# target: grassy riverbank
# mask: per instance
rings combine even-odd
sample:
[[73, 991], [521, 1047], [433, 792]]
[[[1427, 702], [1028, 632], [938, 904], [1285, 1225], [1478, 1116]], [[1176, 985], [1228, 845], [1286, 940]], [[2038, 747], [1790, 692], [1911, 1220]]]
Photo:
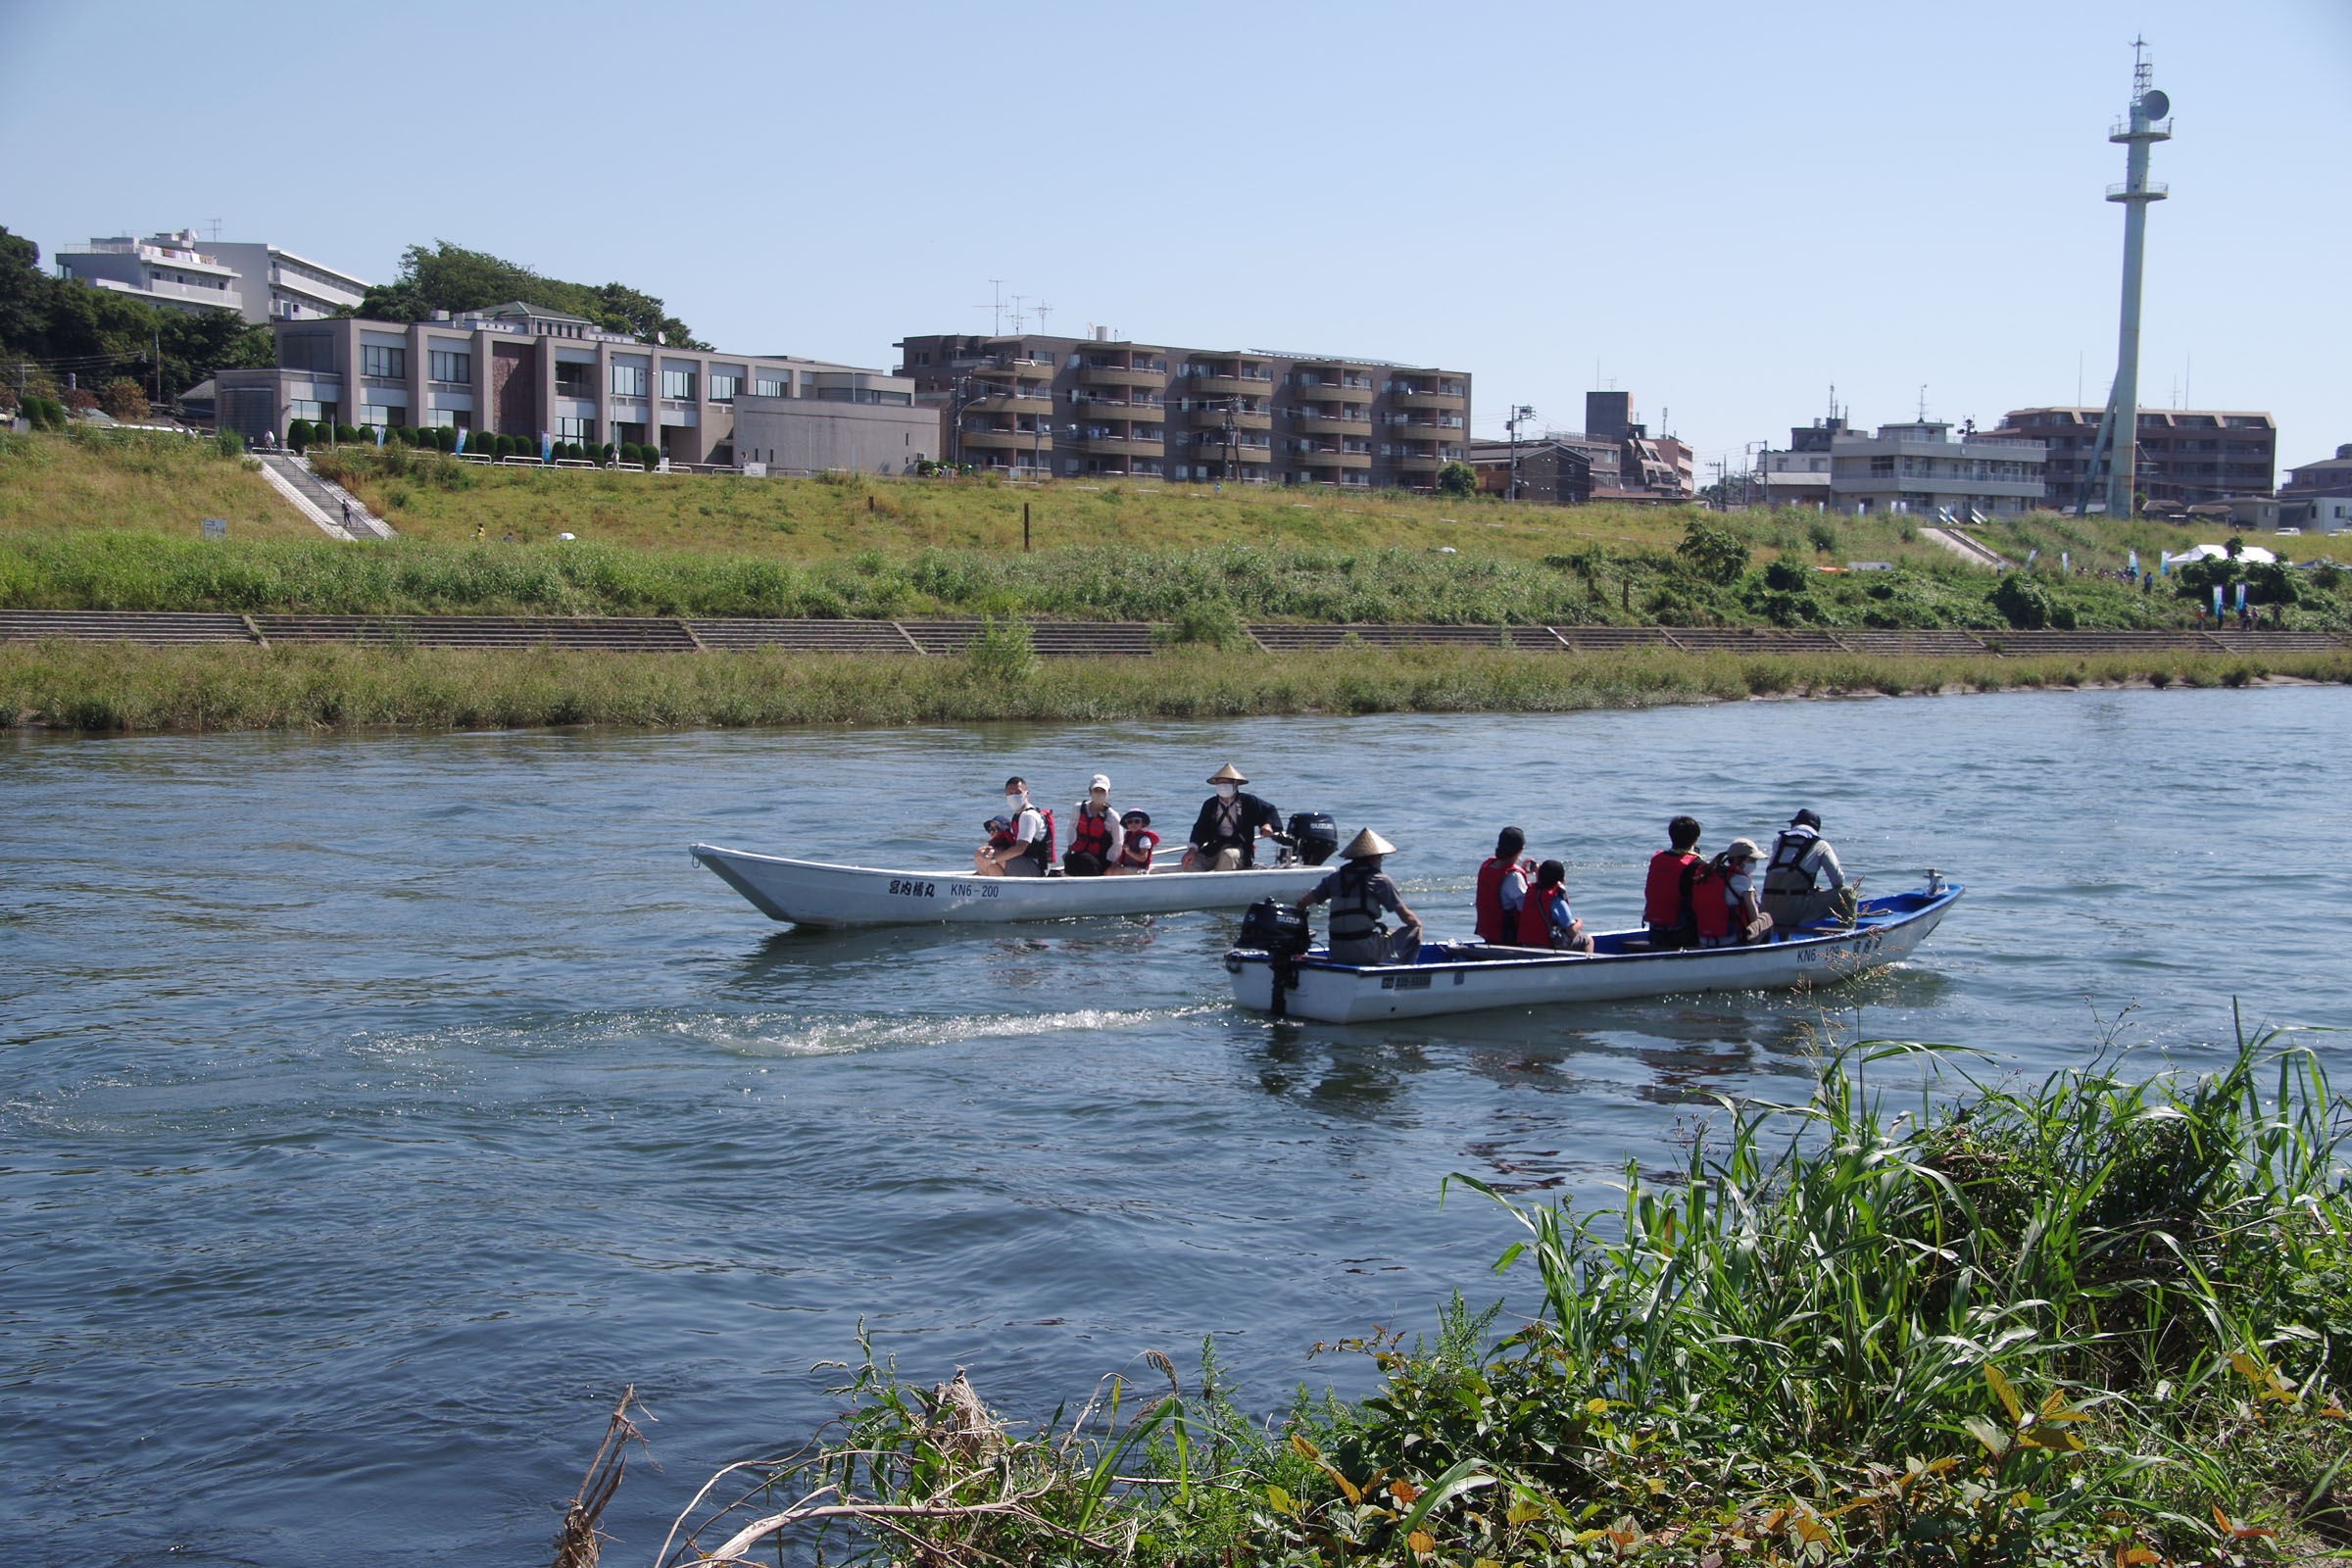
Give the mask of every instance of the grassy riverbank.
[[1865, 1074], [1908, 1075], [1928, 1047], [1861, 1046], [1829, 1061], [1809, 1102], [1718, 1112], [1676, 1170], [1626, 1169], [1624, 1201], [1592, 1215], [1456, 1187], [1451, 1201], [1505, 1201], [1528, 1233], [1506, 1257], [1542, 1284], [1534, 1321], [1497, 1338], [1493, 1314], [1448, 1311], [1433, 1344], [1379, 1334], [1338, 1348], [1374, 1356], [1381, 1390], [1358, 1404], [1305, 1395], [1270, 1423], [1244, 1417], [1210, 1362], [1190, 1388], [1156, 1349], [1070, 1416], [1012, 1429], [961, 1378], [929, 1388], [867, 1354], [841, 1421], [795, 1460], [736, 1473], [688, 1520], [681, 1551], [818, 1551], [829, 1560], [961, 1565], [1690, 1564], [2227, 1564], [2310, 1557], [2346, 1539], [2352, 1435], [2339, 1396], [2352, 1368], [2352, 1211], [2339, 1155], [2351, 1124], [2312, 1055], [2258, 1039], [2220, 1074], [2134, 1080], [2110, 1054], [2036, 1086], [1973, 1092], [1960, 1106], [1874, 1094]]
[[1180, 647], [1152, 659], [1029, 660], [1016, 644], [956, 658], [761, 654], [638, 655], [551, 651], [492, 652], [330, 645], [153, 647], [48, 640], [0, 644], [0, 713], [19, 724], [85, 731], [530, 727], [586, 723], [678, 728], [818, 723], [875, 724], [1015, 719], [1065, 721], [1400, 711], [1563, 711], [1757, 697], [1815, 697], [2123, 684], [2238, 686], [2273, 677], [2352, 683], [2352, 654], [2252, 658], [2164, 654], [2057, 659], [1885, 659], [1860, 656], [1695, 655], [1656, 649], [1596, 657], [1435, 648], [1359, 648], [1281, 656]]
[[[1021, 490], [978, 481], [794, 480], [475, 466], [396, 447], [317, 457], [403, 530], [390, 544], [336, 544], [302, 523], [236, 459], [214, 445], [106, 432], [0, 437], [0, 609], [875, 617], [970, 612], [1164, 621], [1200, 613], [1251, 620], [1806, 626], [2160, 628], [2194, 624], [2192, 600], [2056, 565], [2111, 569], [2188, 540], [2163, 524], [2043, 515], [2002, 520], [1987, 536], [2018, 560], [2038, 547], [2040, 567], [2005, 582], [1924, 542], [1909, 519], [1759, 513], [1718, 517], [1682, 508], [1550, 508], [1378, 493], [1062, 485]], [[2320, 630], [2352, 625], [2352, 573], [2331, 568], [2253, 583], [2257, 595], [2286, 593], [2288, 626]], [[225, 543], [197, 537], [202, 515], [230, 519]], [[1888, 570], [1843, 571], [1853, 558], [1892, 564]], [[1021, 549], [1024, 508], [1036, 549]]]

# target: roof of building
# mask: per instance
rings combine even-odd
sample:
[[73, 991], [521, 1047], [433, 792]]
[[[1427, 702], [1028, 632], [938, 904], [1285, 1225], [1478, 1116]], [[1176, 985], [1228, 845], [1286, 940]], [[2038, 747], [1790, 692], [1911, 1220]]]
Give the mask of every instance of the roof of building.
[[516, 300], [471, 312], [454, 314], [497, 318], [522, 316], [537, 319], [557, 320], [591, 325], [599, 324], [581, 317]]

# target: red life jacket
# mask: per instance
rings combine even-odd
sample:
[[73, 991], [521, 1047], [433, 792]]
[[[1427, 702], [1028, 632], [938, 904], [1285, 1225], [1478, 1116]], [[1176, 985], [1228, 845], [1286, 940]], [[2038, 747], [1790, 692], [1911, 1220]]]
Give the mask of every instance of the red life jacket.
[[1694, 904], [1691, 891], [1697, 868], [1705, 863], [1704, 858], [1690, 852], [1670, 850], [1656, 852], [1650, 862], [1645, 886], [1644, 920], [1646, 924], [1668, 929], [1679, 927], [1686, 921]]
[[1697, 934], [1703, 939], [1728, 937], [1733, 931], [1733, 906], [1728, 902], [1729, 877], [1710, 862], [1705, 864], [1692, 879], [1690, 897]]
[[1017, 841], [1008, 830], [1004, 832], [992, 832], [988, 842], [988, 848], [993, 851], [999, 851], [1009, 848]]
[[1541, 890], [1530, 884], [1517, 916], [1516, 946], [1550, 950], [1554, 944], [1554, 932], [1549, 919], [1548, 905], [1559, 889]]
[[1477, 875], [1474, 908], [1476, 934], [1486, 943], [1508, 946], [1515, 935], [1512, 912], [1504, 908], [1499, 898], [1500, 885], [1513, 869], [1533, 869], [1524, 862], [1515, 862], [1492, 856], [1482, 865]]
[[1110, 819], [1106, 812], [1099, 816], [1089, 810], [1085, 803], [1081, 803], [1076, 815], [1070, 846], [1071, 854], [1086, 853], [1107, 860], [1108, 856]]
[[1146, 827], [1127, 830], [1118, 862], [1129, 867], [1148, 870], [1152, 864], [1153, 852], [1161, 837]]
[[1050, 808], [1038, 808], [1045, 830], [1042, 852], [1043, 863], [1050, 864], [1054, 860], [1055, 827], [1054, 814]]

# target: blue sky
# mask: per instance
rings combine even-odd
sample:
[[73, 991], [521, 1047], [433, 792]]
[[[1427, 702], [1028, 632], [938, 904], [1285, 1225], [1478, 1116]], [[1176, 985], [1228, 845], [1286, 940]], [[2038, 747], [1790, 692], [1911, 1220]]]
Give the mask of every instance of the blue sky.
[[1496, 433], [1510, 402], [1573, 428], [1596, 375], [1713, 461], [1824, 413], [1831, 383], [1861, 423], [1931, 415], [1989, 423], [2010, 406], [2103, 399], [2113, 368], [2122, 210], [2100, 200], [2124, 162], [2104, 134], [2127, 105], [2132, 36], [2145, 33], [2179, 131], [2155, 156], [2174, 198], [2152, 209], [2142, 402], [2273, 411], [2283, 466], [2352, 443], [2352, 0], [2042, 0], [1930, 6], [1267, 4], [1254, 6], [636, 4], [171, 7], [0, 0], [0, 222], [43, 246], [220, 220], [224, 239], [267, 239], [380, 280], [408, 243], [447, 238], [578, 280], [644, 287], [717, 345], [888, 365], [906, 332], [987, 329], [993, 286], [1051, 304], [1057, 332], [1102, 323], [1150, 342], [1341, 352], [1474, 371], [1479, 433]]

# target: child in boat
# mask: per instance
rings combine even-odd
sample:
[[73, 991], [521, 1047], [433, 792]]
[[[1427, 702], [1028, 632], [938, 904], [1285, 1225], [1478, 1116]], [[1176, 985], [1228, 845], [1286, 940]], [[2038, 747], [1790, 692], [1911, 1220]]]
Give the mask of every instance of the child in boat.
[[1526, 892], [1519, 914], [1518, 946], [1590, 955], [1594, 946], [1582, 921], [1574, 916], [1564, 889], [1565, 866], [1561, 861], [1554, 859], [1542, 862], [1533, 885]]
[[1151, 830], [1149, 814], [1141, 809], [1130, 809], [1121, 817], [1122, 839], [1120, 852], [1106, 868], [1105, 874], [1114, 875], [1148, 874], [1151, 869], [1154, 851], [1161, 837]]

